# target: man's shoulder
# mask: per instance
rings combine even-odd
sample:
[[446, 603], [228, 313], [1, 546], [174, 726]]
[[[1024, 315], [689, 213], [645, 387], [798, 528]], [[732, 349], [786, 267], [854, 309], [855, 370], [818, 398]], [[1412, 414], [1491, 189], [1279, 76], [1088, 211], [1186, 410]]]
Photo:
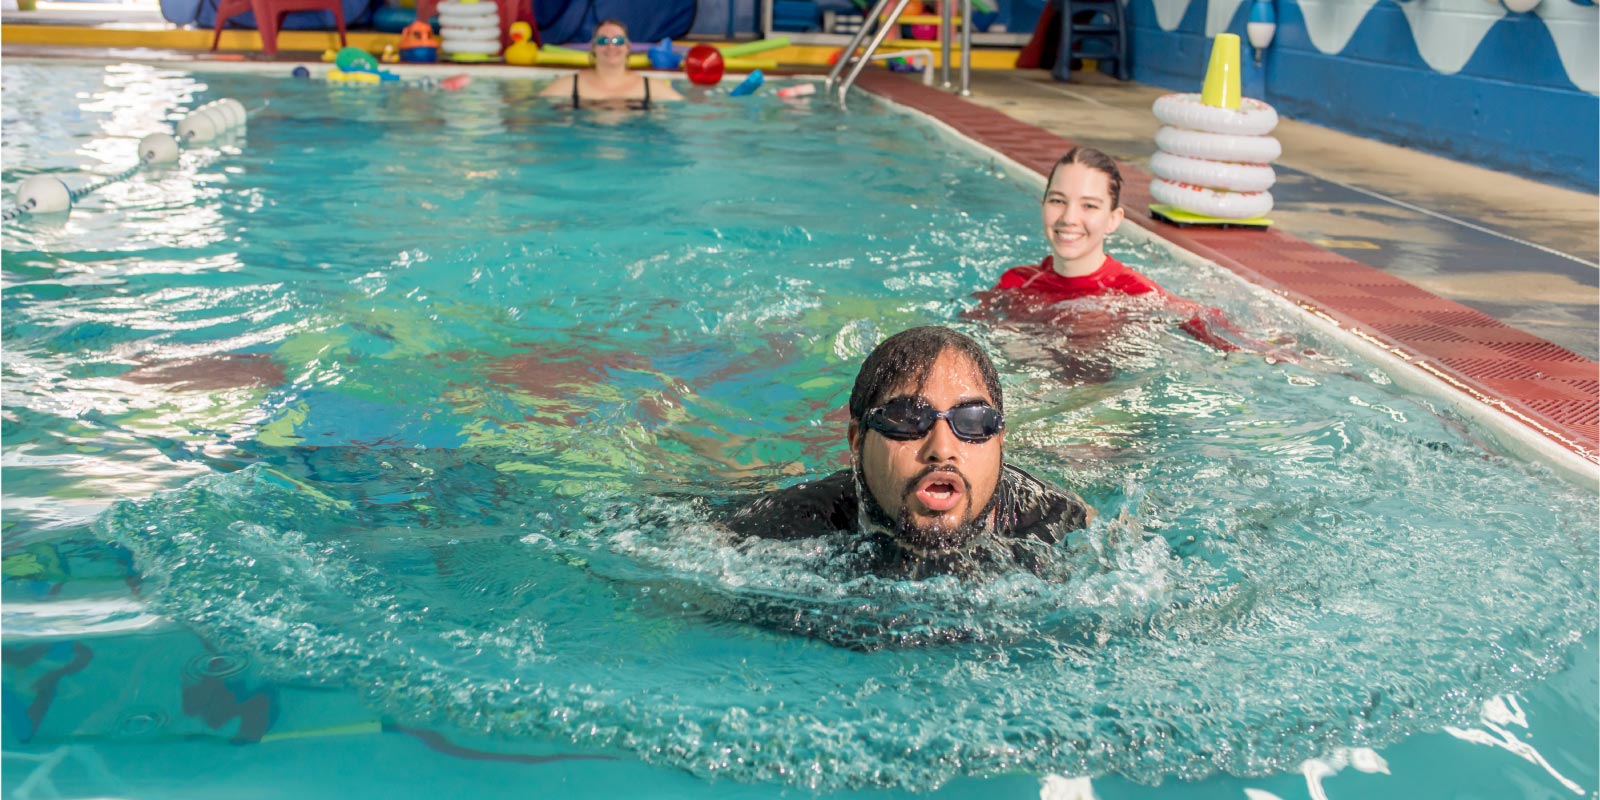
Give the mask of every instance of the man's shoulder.
[[1002, 477], [1006, 490], [1006, 507], [996, 509], [1000, 516], [998, 528], [1003, 535], [1018, 538], [1032, 537], [1054, 544], [1064, 532], [1086, 527], [1092, 512], [1088, 504], [1072, 491], [1043, 481], [1020, 467], [1005, 462], [1002, 466]]
[[856, 502], [852, 471], [845, 469], [820, 478], [810, 479], [788, 487], [744, 498], [735, 503], [733, 511], [722, 522], [740, 535], [785, 539], [806, 538], [850, 528], [854, 521]]

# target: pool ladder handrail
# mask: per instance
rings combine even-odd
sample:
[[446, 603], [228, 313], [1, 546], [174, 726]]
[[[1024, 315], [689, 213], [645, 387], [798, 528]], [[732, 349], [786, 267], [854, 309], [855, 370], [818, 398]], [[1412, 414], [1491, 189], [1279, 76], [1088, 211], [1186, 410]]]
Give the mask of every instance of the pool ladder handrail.
[[[873, 7], [835, 65], [831, 69], [825, 82], [826, 91], [836, 91], [838, 102], [843, 105], [848, 92], [897, 22], [910, 0], [878, 0]], [[962, 9], [960, 86], [959, 93], [962, 97], [970, 96], [970, 45], [972, 14], [971, 0], [959, 0]], [[952, 88], [950, 78], [952, 18], [951, 1], [940, 2], [941, 16], [941, 87], [947, 90]], [[861, 56], [854, 55], [870, 33], [871, 38]]]

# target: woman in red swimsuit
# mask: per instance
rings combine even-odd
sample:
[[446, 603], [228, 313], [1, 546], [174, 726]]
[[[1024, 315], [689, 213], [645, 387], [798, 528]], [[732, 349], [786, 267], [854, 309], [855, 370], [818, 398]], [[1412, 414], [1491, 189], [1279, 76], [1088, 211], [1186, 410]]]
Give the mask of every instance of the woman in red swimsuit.
[[1042, 218], [1051, 253], [1040, 264], [1016, 267], [1005, 272], [985, 300], [988, 304], [1012, 294], [1032, 305], [1046, 305], [1080, 298], [1110, 294], [1139, 295], [1155, 293], [1167, 309], [1190, 316], [1182, 328], [1198, 340], [1224, 351], [1240, 350], [1242, 346], [1219, 334], [1219, 329], [1253, 347], [1259, 344], [1232, 327], [1220, 311], [1175, 295], [1103, 252], [1106, 236], [1116, 230], [1125, 217], [1119, 201], [1123, 181], [1114, 160], [1100, 151], [1085, 147], [1074, 147], [1057, 162], [1050, 175], [1042, 203]]

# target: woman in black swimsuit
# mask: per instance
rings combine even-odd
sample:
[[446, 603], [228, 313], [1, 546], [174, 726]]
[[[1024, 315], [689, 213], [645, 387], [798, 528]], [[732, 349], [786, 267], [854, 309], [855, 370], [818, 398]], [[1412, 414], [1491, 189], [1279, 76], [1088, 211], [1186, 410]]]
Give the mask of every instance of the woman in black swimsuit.
[[627, 64], [630, 53], [629, 40], [625, 25], [618, 20], [607, 19], [597, 25], [592, 43], [591, 57], [594, 64], [593, 68], [576, 72], [568, 86], [566, 81], [554, 81], [540, 93], [548, 98], [570, 96], [573, 107], [578, 109], [586, 102], [624, 101], [628, 108], [645, 110], [651, 107], [652, 102], [681, 99], [681, 95], [665, 80], [653, 79], [631, 72]]

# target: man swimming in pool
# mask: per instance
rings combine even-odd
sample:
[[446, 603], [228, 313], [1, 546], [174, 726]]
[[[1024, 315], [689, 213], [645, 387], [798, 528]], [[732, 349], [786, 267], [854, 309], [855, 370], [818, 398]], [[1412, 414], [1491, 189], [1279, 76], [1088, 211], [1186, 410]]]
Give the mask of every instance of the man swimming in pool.
[[769, 493], [739, 508], [724, 522], [738, 534], [767, 538], [808, 538], [839, 532], [865, 532], [880, 540], [879, 560], [883, 567], [918, 575], [951, 571], [972, 558], [977, 550], [1024, 542], [1056, 543], [1066, 532], [1086, 526], [1095, 510], [1072, 492], [1045, 483], [1001, 459], [1005, 431], [1003, 399], [997, 371], [977, 342], [946, 327], [920, 327], [900, 332], [881, 343], [863, 362], [850, 397], [848, 438], [852, 467], [827, 477]]

